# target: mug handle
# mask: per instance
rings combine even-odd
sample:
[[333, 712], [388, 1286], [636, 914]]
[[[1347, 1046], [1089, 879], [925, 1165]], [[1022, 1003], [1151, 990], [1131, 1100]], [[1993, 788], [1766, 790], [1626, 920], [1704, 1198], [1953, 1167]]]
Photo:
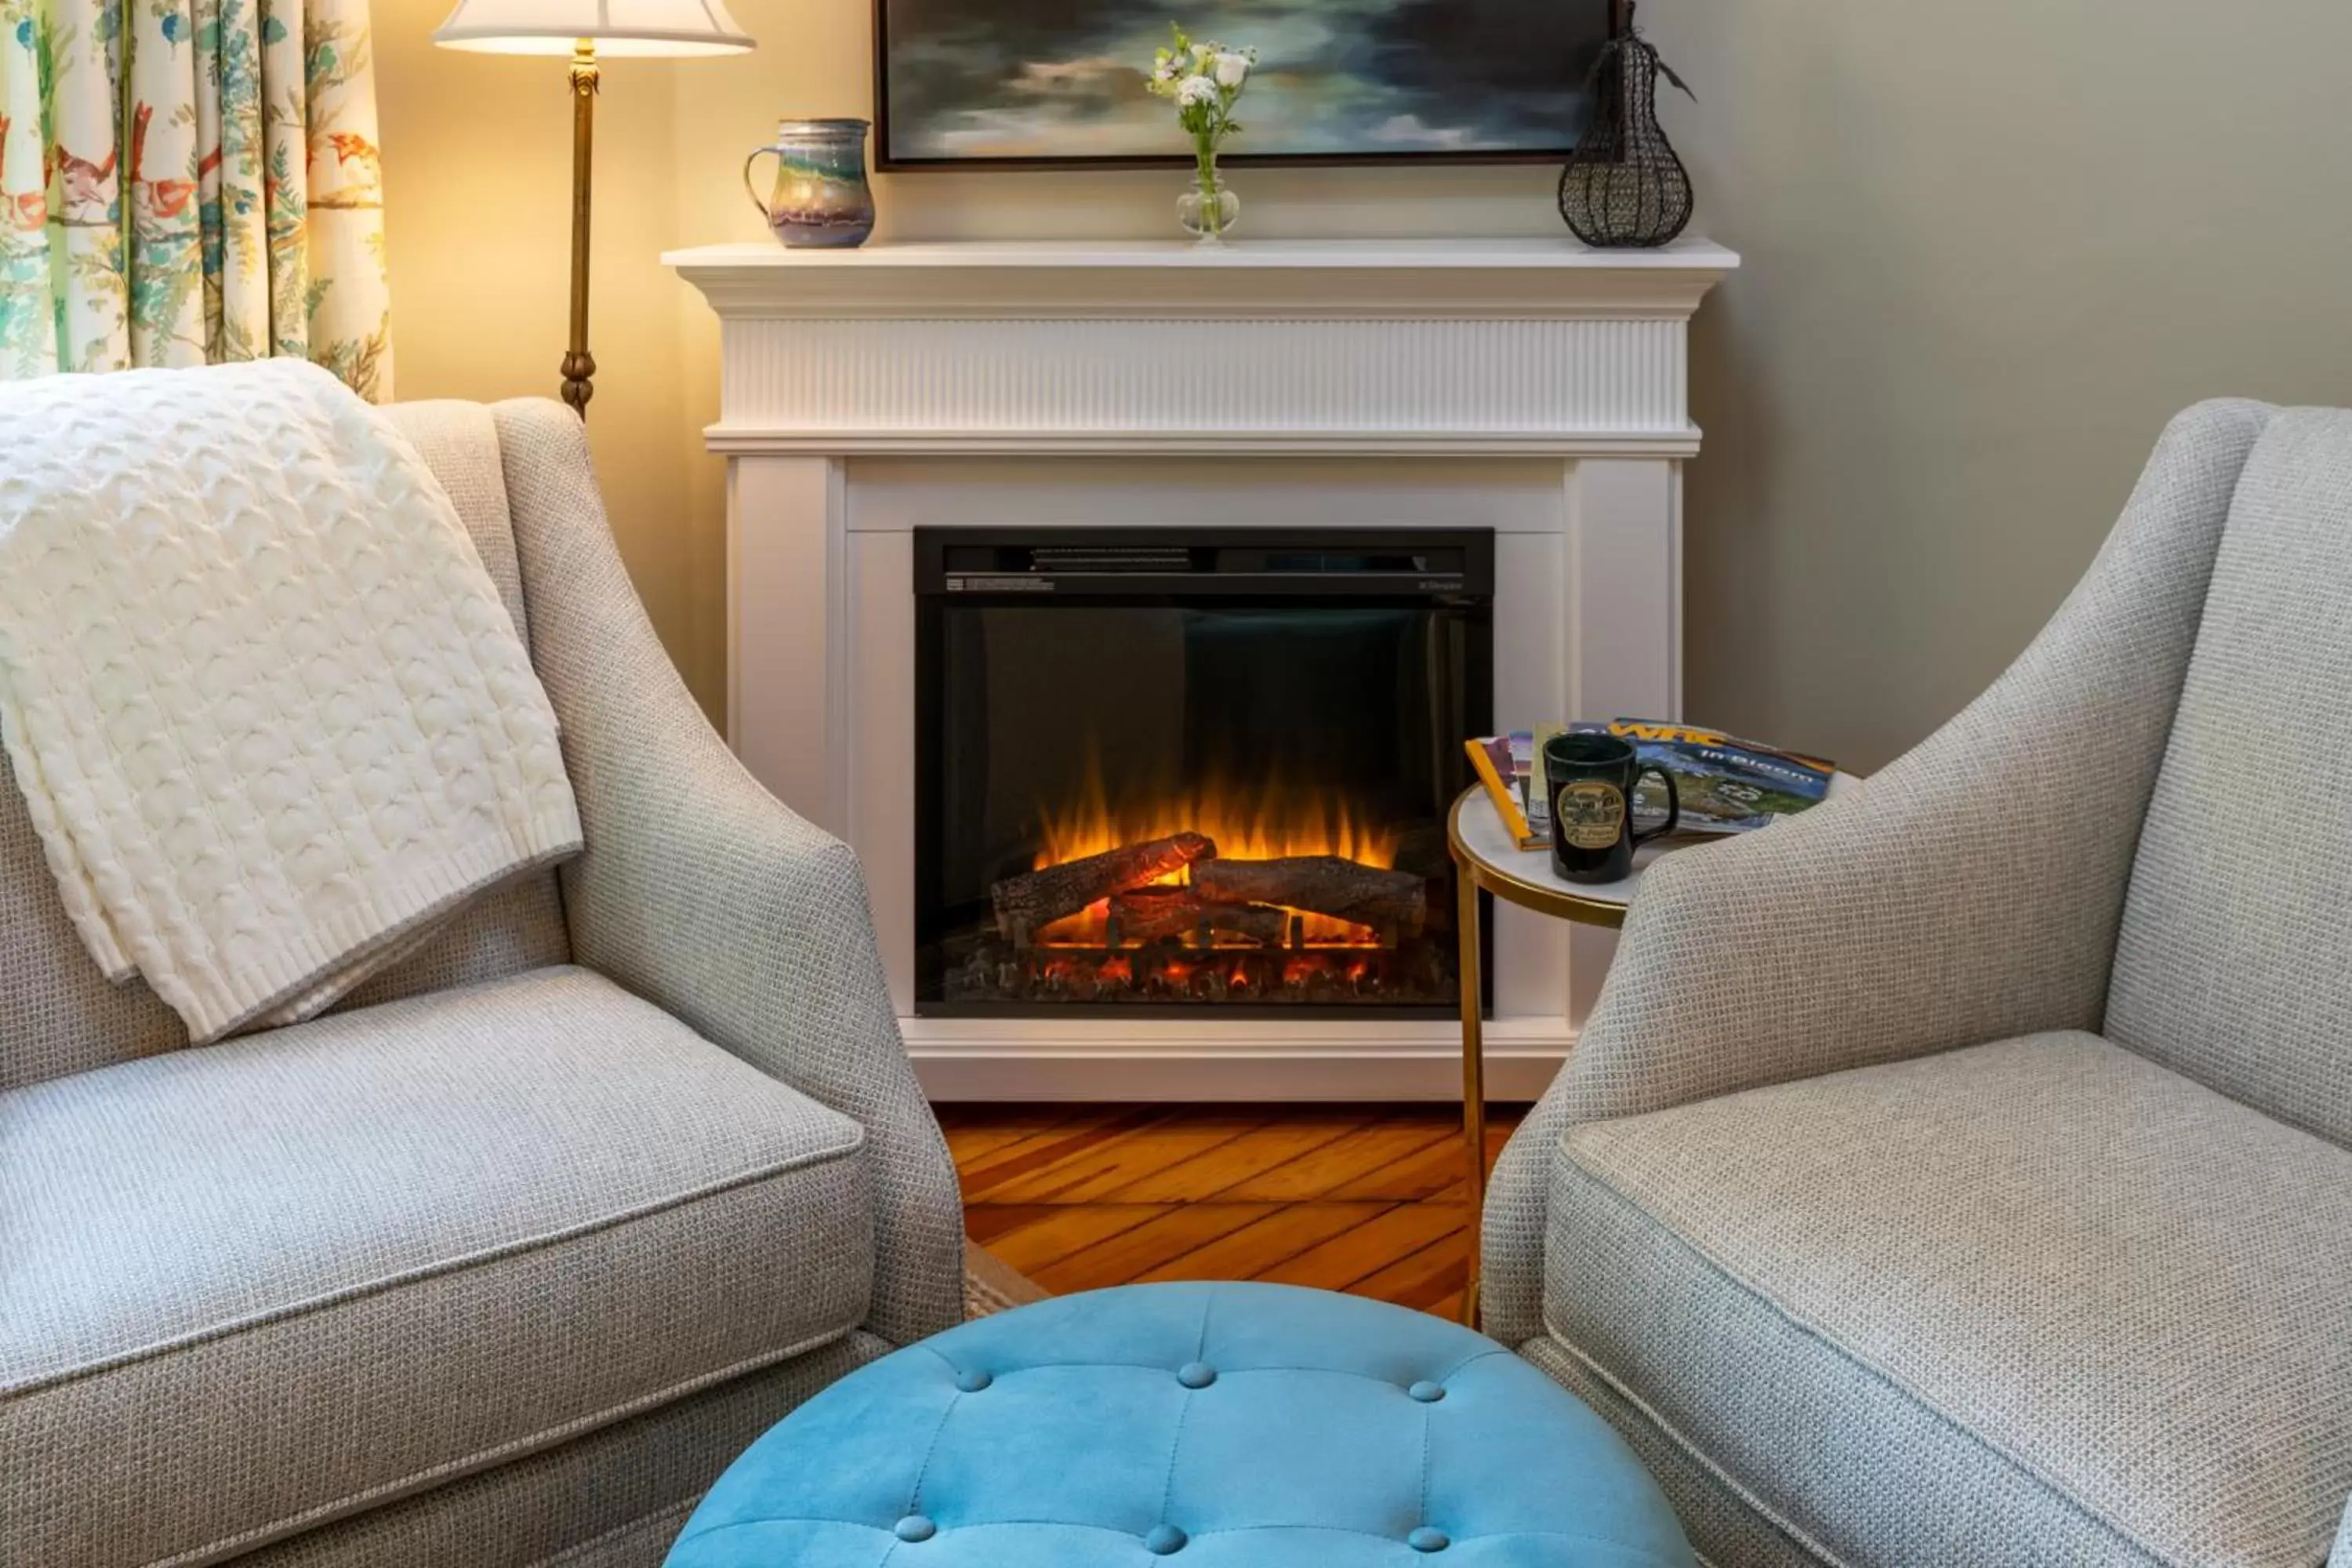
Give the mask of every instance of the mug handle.
[[770, 227], [773, 227], [773, 218], [764, 202], [761, 200], [752, 183], [751, 171], [756, 159], [764, 154], [773, 154], [781, 159], [782, 153], [773, 146], [764, 146], [755, 150], [747, 156], [742, 166], [742, 180], [747, 194]]
[[[1634, 831], [1629, 826], [1630, 843], [1635, 846], [1674, 831], [1679, 821], [1678, 792], [1672, 773], [1664, 768], [1652, 765], [1638, 769], [1634, 778], [1637, 785], [1643, 775], [1654, 775], [1664, 785], [1669, 804], [1668, 816], [1663, 824], [1646, 830]], [[1627, 812], [1630, 819], [1630, 799]]]

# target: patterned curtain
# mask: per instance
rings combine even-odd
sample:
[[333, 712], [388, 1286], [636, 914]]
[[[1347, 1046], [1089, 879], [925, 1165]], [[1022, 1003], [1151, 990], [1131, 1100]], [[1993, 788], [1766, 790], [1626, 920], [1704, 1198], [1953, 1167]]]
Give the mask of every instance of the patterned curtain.
[[375, 401], [392, 397], [392, 355], [366, 0], [0, 0], [0, 377], [307, 355]]

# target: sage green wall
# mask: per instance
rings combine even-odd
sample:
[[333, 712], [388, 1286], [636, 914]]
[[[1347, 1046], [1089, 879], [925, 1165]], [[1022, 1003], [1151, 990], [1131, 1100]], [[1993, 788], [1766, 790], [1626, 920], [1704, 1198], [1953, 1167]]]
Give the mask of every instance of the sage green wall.
[[[1992, 678], [2054, 607], [2104, 536], [2164, 417], [2205, 395], [2352, 403], [2352, 5], [2324, 0], [1646, 0], [1643, 21], [1700, 96], [1664, 110], [1699, 184], [1699, 228], [1744, 252], [1746, 268], [1706, 305], [1695, 327], [1693, 387], [1707, 449], [1689, 473], [1686, 552], [1690, 714], [1875, 767], [1934, 728]], [[698, 299], [652, 261], [662, 247], [761, 235], [737, 172], [779, 116], [870, 111], [869, 0], [730, 0], [762, 48], [740, 60], [617, 64], [606, 75], [598, 146], [594, 444], [625, 552], [665, 638], [707, 707], [722, 689], [723, 518], [719, 470], [696, 436], [715, 412], [716, 327]], [[402, 395], [412, 397], [551, 391], [561, 349], [566, 104], [556, 62], [454, 57], [425, 44], [446, 0], [377, 0], [375, 14]], [[1548, 169], [1248, 171], [1243, 236], [1558, 233]], [[1167, 234], [1172, 177], [1128, 174], [908, 175], [879, 181], [883, 237]]]
[[1746, 261], [1694, 325], [1694, 404], [1707, 441], [1686, 488], [1687, 700], [1693, 714], [1877, 766], [1922, 737], [1992, 679], [2054, 609], [2105, 536], [2166, 417], [2207, 395], [2352, 405], [2352, 8], [2339, 0], [1952, 0], [1653, 1], [1642, 7], [1654, 37], [1700, 97], [1667, 108], [1704, 197], [1702, 222]]

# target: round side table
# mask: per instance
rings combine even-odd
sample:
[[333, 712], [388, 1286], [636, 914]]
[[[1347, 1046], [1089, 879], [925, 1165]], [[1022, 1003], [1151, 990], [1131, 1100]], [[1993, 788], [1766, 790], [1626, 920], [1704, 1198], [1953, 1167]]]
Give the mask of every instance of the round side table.
[[1663, 850], [1655, 844], [1637, 849], [1633, 874], [1622, 881], [1602, 884], [1574, 884], [1556, 875], [1548, 850], [1520, 850], [1483, 784], [1475, 784], [1456, 797], [1448, 817], [1448, 845], [1458, 869], [1458, 986], [1461, 998], [1464, 1128], [1468, 1170], [1468, 1272], [1463, 1298], [1464, 1322], [1477, 1326], [1482, 1222], [1486, 1173], [1483, 1037], [1480, 891], [1557, 919], [1614, 929], [1622, 925], [1644, 867]]
[[[1548, 850], [1520, 850], [1483, 785], [1475, 784], [1458, 795], [1448, 816], [1448, 846], [1460, 871], [1457, 922], [1463, 1047], [1464, 1116], [1469, 1180], [1469, 1264], [1463, 1300], [1465, 1322], [1477, 1326], [1481, 1227], [1486, 1179], [1479, 891], [1557, 919], [1612, 929], [1621, 927], [1646, 868], [1675, 845], [1646, 844], [1636, 850], [1633, 874], [1620, 881], [1602, 884], [1573, 883], [1555, 874]], [[1841, 772], [1831, 780], [1830, 796], [1839, 796], [1859, 781]]]

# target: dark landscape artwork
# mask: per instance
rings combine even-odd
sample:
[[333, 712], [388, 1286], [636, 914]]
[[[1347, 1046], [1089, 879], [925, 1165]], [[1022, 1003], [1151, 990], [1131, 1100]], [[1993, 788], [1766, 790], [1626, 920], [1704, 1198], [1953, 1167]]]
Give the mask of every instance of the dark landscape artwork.
[[1130, 163], [1184, 158], [1188, 145], [1167, 102], [1144, 90], [1152, 56], [1178, 21], [1192, 37], [1257, 49], [1259, 61], [1235, 113], [1244, 129], [1225, 148], [1228, 161], [1551, 159], [1572, 150], [1591, 115], [1585, 86], [1596, 52], [1610, 32], [1610, 0], [877, 0], [879, 163], [886, 168], [996, 163]]

